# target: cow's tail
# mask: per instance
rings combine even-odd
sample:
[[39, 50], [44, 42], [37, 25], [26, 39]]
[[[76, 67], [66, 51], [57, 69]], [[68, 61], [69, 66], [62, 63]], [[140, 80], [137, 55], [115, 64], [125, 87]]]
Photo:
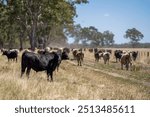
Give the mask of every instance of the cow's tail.
[[25, 60], [25, 56], [26, 52], [27, 51], [23, 52], [21, 59], [21, 78], [24, 73], [26, 68]]
[[61, 62], [61, 60], [59, 60], [59, 55], [56, 53], [54, 53], [54, 57], [53, 61], [52, 65], [53, 63], [52, 67], [53, 65], [52, 69], [53, 67], [53, 72], [56, 68], [57, 66], [58, 68]]

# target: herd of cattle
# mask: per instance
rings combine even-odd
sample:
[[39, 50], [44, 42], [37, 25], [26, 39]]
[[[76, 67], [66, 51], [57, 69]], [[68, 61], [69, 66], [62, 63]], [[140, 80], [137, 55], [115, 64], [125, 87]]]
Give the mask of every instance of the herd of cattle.
[[[28, 77], [29, 79], [29, 75], [31, 70], [32, 69], [37, 72], [40, 71], [46, 71], [47, 73], [47, 80], [49, 80], [53, 81], [53, 72], [56, 68], [58, 72], [58, 70], [62, 60], [69, 60], [69, 53], [73, 52], [72, 53], [73, 57], [73, 60], [77, 60], [78, 66], [82, 66], [82, 64], [84, 57], [84, 51], [87, 51], [87, 49], [78, 49], [60, 48], [51, 48], [47, 47], [44, 49], [40, 49], [35, 52], [28, 49], [24, 51], [23, 51], [21, 59], [21, 78], [25, 72], [26, 70], [26, 74]], [[130, 51], [115, 50], [114, 55], [116, 59], [116, 62], [120, 61], [121, 67], [121, 69], [123, 69], [123, 65], [125, 65], [127, 71], [132, 64], [132, 60], [135, 61], [138, 55], [138, 52], [134, 51]], [[109, 64], [110, 56], [112, 56], [112, 50], [106, 49], [101, 49], [96, 48], [92, 49], [88, 49], [89, 52], [94, 53], [95, 62], [98, 62], [102, 57], [104, 61], [104, 64]], [[8, 61], [12, 60], [17, 62], [17, 61], [19, 50], [15, 49], [8, 50], [2, 49], [1, 48], [2, 55], [6, 55], [8, 59]]]
[[[125, 65], [127, 71], [129, 68], [129, 66], [132, 66], [132, 60], [135, 61], [138, 55], [138, 51], [126, 51], [120, 50], [116, 50], [114, 51], [114, 55], [117, 63], [118, 61], [118, 59], [121, 64], [121, 69], [123, 69], [123, 65]], [[108, 64], [109, 63], [110, 55], [112, 54], [112, 50], [108, 50], [100, 49], [98, 50], [97, 48], [95, 49], [94, 50], [95, 61], [96, 61], [98, 62], [101, 57], [103, 58], [104, 62], [105, 65], [107, 61]]]

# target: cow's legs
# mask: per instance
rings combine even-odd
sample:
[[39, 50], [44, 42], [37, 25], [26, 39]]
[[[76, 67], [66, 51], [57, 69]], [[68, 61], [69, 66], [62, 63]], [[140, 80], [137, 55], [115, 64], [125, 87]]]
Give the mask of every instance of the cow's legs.
[[126, 62], [126, 70], [128, 70], [129, 66], [128, 62], [127, 64]]
[[22, 67], [21, 70], [21, 77], [22, 77], [25, 71], [26, 67]]
[[49, 81], [49, 78], [50, 74], [48, 72], [47, 74], [47, 81]]
[[51, 81], [53, 81], [53, 70], [50, 75], [51, 75]]
[[53, 81], [53, 79], [52, 74], [53, 76], [52, 72], [47, 70], [47, 81], [49, 81], [50, 80], [49, 77], [51, 76], [51, 81]]
[[121, 68], [123, 71], [123, 64], [121, 64]]
[[79, 67], [79, 60], [77, 60], [78, 64]]
[[80, 59], [80, 66], [82, 66], [82, 61]]
[[29, 76], [31, 68], [27, 68], [26, 74], [29, 79]]
[[17, 56], [16, 58], [16, 63], [17, 61]]

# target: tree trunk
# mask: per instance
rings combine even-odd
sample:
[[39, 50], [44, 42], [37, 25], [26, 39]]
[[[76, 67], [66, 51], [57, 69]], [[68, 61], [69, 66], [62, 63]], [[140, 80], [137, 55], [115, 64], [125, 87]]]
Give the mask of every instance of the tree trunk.
[[34, 52], [35, 48], [35, 40], [36, 26], [36, 21], [35, 23], [34, 21], [31, 29], [31, 33], [29, 37], [30, 39], [31, 50], [33, 50]]
[[23, 37], [23, 32], [20, 32], [20, 39], [19, 37], [20, 43], [20, 50], [23, 50], [23, 39], [24, 35]]

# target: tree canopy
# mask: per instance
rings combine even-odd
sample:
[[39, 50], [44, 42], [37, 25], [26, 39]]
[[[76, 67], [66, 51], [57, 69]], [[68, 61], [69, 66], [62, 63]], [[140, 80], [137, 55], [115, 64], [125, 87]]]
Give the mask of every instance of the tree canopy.
[[131, 28], [133, 29], [128, 29], [125, 34], [124, 37], [128, 39], [130, 39], [130, 41], [133, 47], [135, 47], [140, 40], [143, 39], [144, 35], [139, 31], [135, 28]]
[[51, 40], [50, 42], [54, 40], [52, 38], [57, 41], [56, 36], [56, 34], [58, 39], [66, 40], [65, 33], [64, 35], [64, 30], [74, 23], [73, 19], [76, 15], [76, 9], [75, 5], [78, 4], [85, 3], [89, 2], [86, 0], [1, 0], [0, 3], [0, 10], [1, 14], [0, 21], [1, 22], [0, 27], [1, 38], [2, 40], [1, 44], [3, 44], [6, 40], [10, 42], [10, 45], [12, 40], [13, 42], [18, 38], [19, 41], [20, 39], [20, 46], [22, 46], [21, 44], [24, 38], [29, 39], [30, 44], [32, 49], [34, 50], [34, 49], [37, 45], [38, 40], [43, 39], [44, 39], [44, 42], [48, 42], [47, 40]]
[[83, 45], [88, 45], [88, 42], [91, 46], [95, 46], [93, 47], [98, 46], [96, 47], [100, 46], [102, 47], [105, 46], [109, 46], [114, 44], [114, 34], [108, 30], [103, 32], [98, 31], [98, 29], [97, 28], [93, 26], [87, 27], [83, 27], [83, 28], [78, 24], [79, 25], [75, 25], [73, 30], [71, 32], [70, 30], [70, 34], [69, 32], [70, 36], [75, 38], [75, 42], [76, 44], [80, 42], [82, 42]]

